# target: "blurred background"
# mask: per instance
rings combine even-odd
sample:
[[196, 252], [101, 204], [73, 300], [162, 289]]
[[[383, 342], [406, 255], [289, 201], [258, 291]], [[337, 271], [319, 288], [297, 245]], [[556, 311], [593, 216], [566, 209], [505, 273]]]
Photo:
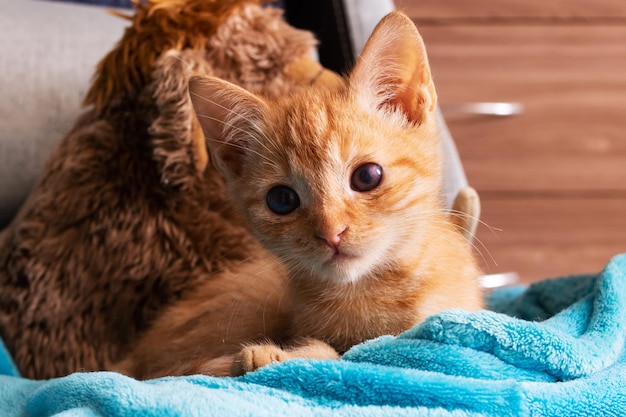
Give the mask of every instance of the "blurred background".
[[[481, 195], [483, 225], [479, 226], [477, 247], [487, 273], [516, 271], [525, 283], [552, 276], [599, 271], [613, 255], [626, 251], [626, 3], [622, 0], [552, 0], [498, 0], [397, 0], [395, 4], [415, 21], [426, 43], [440, 102], [449, 128], [457, 144], [469, 181]], [[465, 114], [458, 105], [472, 102], [513, 102], [523, 104], [523, 113], [510, 117]]]

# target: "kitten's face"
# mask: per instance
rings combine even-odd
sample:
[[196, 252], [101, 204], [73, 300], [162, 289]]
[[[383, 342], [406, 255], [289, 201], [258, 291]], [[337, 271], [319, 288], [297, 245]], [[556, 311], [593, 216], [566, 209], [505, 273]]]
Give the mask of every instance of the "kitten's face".
[[416, 128], [401, 113], [371, 109], [349, 94], [310, 91], [274, 105], [253, 137], [235, 193], [247, 215], [254, 232], [267, 248], [277, 255], [293, 270], [305, 276], [312, 272], [315, 276], [334, 281], [354, 281], [380, 267], [390, 267], [408, 244], [418, 244], [421, 223], [436, 208], [439, 186], [438, 145], [430, 122]]
[[408, 253], [418, 251], [427, 232], [425, 226], [438, 207], [440, 181], [438, 144], [434, 120], [436, 97], [422, 40], [412, 22], [401, 13], [393, 13], [381, 21], [368, 42], [354, 70], [343, 84], [305, 90], [293, 96], [269, 102], [217, 78], [195, 78], [190, 83], [191, 98], [214, 162], [225, 176], [233, 196], [247, 215], [254, 232], [265, 245], [286, 263], [297, 276], [316, 276], [327, 280], [345, 282], [354, 281], [379, 268], [393, 268], [396, 262]]

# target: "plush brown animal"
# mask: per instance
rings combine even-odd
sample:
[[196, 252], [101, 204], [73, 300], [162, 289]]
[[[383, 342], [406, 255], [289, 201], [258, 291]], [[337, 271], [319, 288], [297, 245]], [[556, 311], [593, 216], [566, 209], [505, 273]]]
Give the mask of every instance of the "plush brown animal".
[[[130, 352], [138, 339], [167, 306], [211, 283], [220, 273], [242, 267], [254, 254], [262, 253], [234, 211], [218, 176], [208, 160], [204, 138], [193, 113], [186, 86], [191, 73], [216, 75], [261, 95], [278, 96], [311, 84], [335, 83], [338, 77], [309, 58], [315, 40], [310, 33], [294, 29], [282, 20], [280, 12], [252, 0], [150, 0], [135, 3], [136, 13], [127, 17], [132, 23], [115, 49], [101, 61], [85, 103], [89, 108], [56, 149], [31, 195], [10, 227], [0, 234], [0, 334], [24, 377], [49, 378], [81, 370], [110, 369]], [[235, 338], [224, 343], [226, 350], [243, 342]], [[145, 377], [164, 372], [144, 370], [135, 375]]]

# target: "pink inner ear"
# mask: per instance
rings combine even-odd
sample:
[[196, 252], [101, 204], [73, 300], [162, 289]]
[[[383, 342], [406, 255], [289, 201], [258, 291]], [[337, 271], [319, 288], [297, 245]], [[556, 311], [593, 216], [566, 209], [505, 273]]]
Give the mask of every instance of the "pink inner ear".
[[402, 84], [398, 86], [398, 90], [394, 98], [391, 100], [391, 104], [401, 109], [410, 121], [416, 124], [422, 124], [425, 120], [428, 113], [434, 110], [433, 100], [436, 100], [434, 88], [431, 79], [424, 80], [424, 71], [413, 71], [410, 78]]
[[397, 52], [392, 53], [392, 61], [400, 62], [400, 65], [394, 65], [392, 70], [398, 81], [395, 96], [390, 100], [391, 104], [401, 109], [412, 123], [420, 124], [424, 122], [428, 113], [435, 110], [436, 95], [423, 43], [417, 31], [411, 23], [411, 27], [405, 28], [407, 32], [398, 46]]

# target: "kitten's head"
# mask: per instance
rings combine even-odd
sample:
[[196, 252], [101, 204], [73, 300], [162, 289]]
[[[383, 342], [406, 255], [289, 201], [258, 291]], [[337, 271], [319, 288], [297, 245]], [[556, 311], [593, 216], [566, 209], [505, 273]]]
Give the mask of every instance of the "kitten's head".
[[401, 13], [392, 13], [381, 22], [372, 35], [354, 69], [343, 85], [331, 88], [312, 88], [292, 96], [270, 101], [255, 96], [240, 88], [216, 78], [193, 78], [189, 86], [194, 107], [204, 131], [213, 161], [225, 177], [233, 195], [246, 215], [256, 236], [294, 272], [301, 276], [313, 275], [337, 282], [355, 281], [378, 269], [393, 268], [398, 259], [410, 252], [417, 252], [428, 232], [426, 226], [434, 213], [439, 211], [439, 193], [441, 185], [439, 146], [434, 119], [436, 96], [422, 40], [412, 22]]

